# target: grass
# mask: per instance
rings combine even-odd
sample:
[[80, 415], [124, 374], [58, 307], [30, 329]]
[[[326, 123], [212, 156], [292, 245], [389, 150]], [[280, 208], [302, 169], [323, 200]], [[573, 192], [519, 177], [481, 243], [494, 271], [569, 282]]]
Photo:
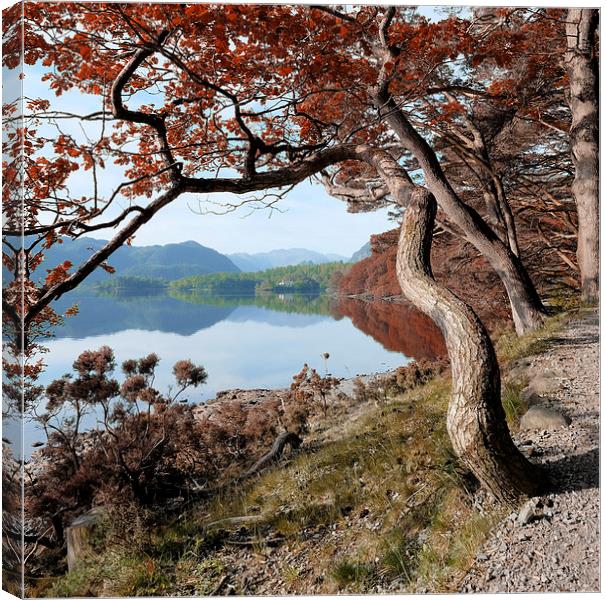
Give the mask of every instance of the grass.
[[[333, 592], [342, 589], [359, 592], [369, 591], [380, 582], [401, 581], [404, 586], [414, 582], [423, 547], [420, 538], [443, 510], [445, 499], [455, 493], [465, 505], [465, 477], [453, 456], [446, 430], [444, 417], [451, 387], [446, 379], [440, 378], [379, 405], [369, 403], [356, 419], [340, 424], [339, 436], [310, 452], [300, 452], [284, 467], [267, 471], [248, 484], [217, 497], [175, 526], [159, 528], [154, 531], [144, 555], [126, 559], [126, 553], [101, 552], [95, 566], [89, 565], [63, 579], [52, 588], [53, 596], [89, 595], [100, 590], [101, 581], [111, 581], [111, 595], [209, 593], [220, 579], [221, 570], [207, 562], [224, 555], [221, 551], [222, 538], [232, 534], [228, 531], [209, 530], [207, 524], [232, 516], [259, 515], [260, 522], [246, 528], [246, 535], [260, 542], [249, 551], [263, 554], [263, 539], [283, 536], [291, 551], [304, 555], [305, 575], [295, 569], [282, 571], [283, 584], [290, 589], [305, 589], [305, 578], [325, 573], [323, 592]], [[319, 545], [312, 547], [305, 542], [311, 534], [321, 537]]]
[[362, 592], [371, 587], [378, 578], [377, 569], [375, 565], [356, 562], [351, 562], [347, 560], [341, 560], [331, 574], [340, 589], [346, 589], [358, 592]]
[[507, 422], [510, 428], [514, 430], [518, 428], [520, 418], [528, 409], [528, 404], [521, 395], [521, 393], [525, 386], [525, 382], [513, 382], [507, 381], [502, 383], [501, 397], [502, 403], [505, 413]]
[[[458, 464], [450, 446], [444, 419], [451, 386], [443, 377], [438, 379], [378, 406], [369, 403], [368, 410], [356, 420], [344, 425], [339, 439], [326, 444], [313, 453], [301, 453], [285, 468], [266, 472], [251, 486], [234, 496], [217, 500], [208, 507], [208, 521], [235, 515], [258, 514], [263, 521], [256, 527], [266, 527], [285, 536], [294, 550], [305, 553], [305, 533], [330, 530], [337, 536], [334, 546], [327, 545], [324, 552], [311, 552], [306, 560], [312, 571], [330, 573], [322, 591], [328, 593], [341, 590], [357, 593], [369, 592], [379, 583], [399, 582], [401, 589], [413, 589], [422, 573], [442, 569], [441, 586], [464, 561], [450, 555], [474, 554], [475, 549], [468, 545], [456, 546], [454, 539], [446, 547], [442, 547], [445, 534], [439, 523], [449, 522], [454, 533], [461, 528], [456, 518], [478, 516], [471, 507], [467, 493], [470, 483], [468, 475]], [[284, 582], [293, 588], [300, 583], [300, 573], [283, 572]], [[476, 535], [469, 537], [475, 541], [483, 529], [475, 528]], [[428, 541], [422, 541], [423, 535], [429, 535]]]
[[78, 568], [55, 581], [44, 593], [49, 597], [77, 597], [96, 596], [100, 595], [121, 597], [126, 596], [146, 596], [163, 595], [171, 587], [172, 582], [159, 562], [148, 557], [130, 557], [124, 554], [108, 551], [83, 564]]
[[546, 318], [542, 326], [533, 331], [519, 337], [513, 330], [508, 330], [500, 334], [496, 342], [495, 347], [500, 365], [505, 365], [519, 359], [544, 353], [551, 347], [551, 341], [568, 321], [576, 311], [566, 311]]

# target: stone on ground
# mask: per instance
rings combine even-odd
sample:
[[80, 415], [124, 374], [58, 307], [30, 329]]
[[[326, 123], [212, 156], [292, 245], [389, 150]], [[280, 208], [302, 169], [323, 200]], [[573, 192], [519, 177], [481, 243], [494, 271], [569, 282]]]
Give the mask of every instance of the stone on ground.
[[571, 423], [570, 419], [561, 413], [553, 409], [540, 406], [532, 406], [520, 419], [520, 429], [552, 430], [567, 426]]

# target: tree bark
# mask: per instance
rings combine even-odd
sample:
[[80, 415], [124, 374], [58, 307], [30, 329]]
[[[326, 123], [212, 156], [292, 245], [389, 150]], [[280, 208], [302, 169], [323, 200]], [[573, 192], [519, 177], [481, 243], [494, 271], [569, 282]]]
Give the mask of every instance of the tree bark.
[[593, 304], [599, 302], [599, 140], [598, 63], [594, 52], [598, 18], [598, 9], [568, 9], [566, 32], [568, 49], [565, 59], [568, 71], [570, 90], [569, 103], [572, 115], [572, 121], [569, 134], [575, 174], [572, 190], [577, 205], [578, 217], [577, 257], [581, 278], [582, 301]]
[[401, 230], [397, 256], [397, 275], [404, 294], [414, 305], [435, 321], [443, 333], [451, 362], [453, 388], [447, 416], [447, 428], [455, 453], [486, 489], [501, 502], [514, 503], [525, 497], [536, 495], [541, 490], [542, 478], [537, 468], [527, 461], [513, 443], [506, 421], [500, 395], [500, 372], [492, 343], [483, 325], [470, 307], [433, 278], [430, 263], [430, 254], [434, 223], [437, 207], [435, 199], [427, 189], [416, 188], [409, 197]]
[[458, 196], [449, 183], [440, 165], [436, 154], [403, 114], [392, 97], [384, 96], [378, 98], [377, 104], [380, 111], [385, 113], [385, 119], [405, 147], [417, 160], [424, 173], [426, 183], [451, 221], [462, 231], [465, 237], [488, 261], [503, 282], [510, 301], [512, 316], [517, 333], [522, 334], [534, 329], [542, 324], [546, 311], [536, 290], [522, 262], [495, 233], [475, 210], [464, 203]]

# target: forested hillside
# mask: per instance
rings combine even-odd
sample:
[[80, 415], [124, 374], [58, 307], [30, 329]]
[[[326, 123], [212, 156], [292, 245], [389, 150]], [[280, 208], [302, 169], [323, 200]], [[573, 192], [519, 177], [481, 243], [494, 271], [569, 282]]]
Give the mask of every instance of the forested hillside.
[[348, 268], [347, 264], [340, 262], [319, 264], [305, 264], [282, 267], [251, 273], [219, 273], [201, 276], [195, 276], [183, 278], [169, 283], [172, 290], [189, 290], [219, 294], [253, 294], [257, 292], [317, 292], [328, 289], [338, 276]]

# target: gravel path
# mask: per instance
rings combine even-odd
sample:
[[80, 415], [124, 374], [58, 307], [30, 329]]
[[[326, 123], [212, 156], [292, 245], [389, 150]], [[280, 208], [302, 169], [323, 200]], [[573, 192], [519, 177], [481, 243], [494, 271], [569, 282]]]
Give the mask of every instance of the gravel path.
[[516, 375], [528, 376], [529, 386], [525, 392], [531, 406], [554, 410], [570, 420], [569, 426], [522, 430], [515, 437], [520, 449], [534, 461], [545, 465], [553, 482], [553, 493], [532, 499], [517, 513], [512, 514], [494, 530], [477, 556], [474, 564], [460, 586], [460, 592], [599, 592], [599, 336], [598, 314], [591, 310], [569, 323], [559, 338], [552, 339], [550, 349], [545, 353], [521, 362]]

